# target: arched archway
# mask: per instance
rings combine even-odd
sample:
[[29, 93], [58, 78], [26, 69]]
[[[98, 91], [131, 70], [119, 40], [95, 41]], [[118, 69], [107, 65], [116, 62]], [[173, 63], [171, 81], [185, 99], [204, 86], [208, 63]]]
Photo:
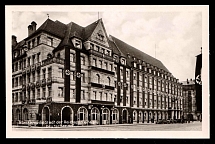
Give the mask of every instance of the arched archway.
[[139, 123], [142, 123], [143, 121], [143, 112], [141, 111], [139, 111]]
[[44, 106], [46, 107], [43, 107], [42, 112], [42, 125], [49, 125], [50, 117], [50, 110], [48, 106]]
[[137, 123], [137, 118], [138, 114], [136, 110], [134, 110], [133, 113], [133, 123]]
[[155, 124], [157, 120], [158, 121], [157, 113], [158, 112], [154, 111], [154, 122]]
[[71, 121], [73, 121], [73, 111], [71, 107], [69, 106], [64, 106], [61, 110], [61, 119], [62, 125], [67, 125], [71, 124]]
[[108, 108], [104, 108], [102, 111], [102, 124], [107, 125], [105, 124], [109, 124], [110, 118], [110, 110]]
[[23, 110], [23, 120], [26, 121], [29, 119], [28, 116], [28, 110], [29, 109], [25, 108]]
[[78, 125], [82, 125], [87, 124], [86, 121], [88, 121], [88, 112], [86, 108], [84, 107], [80, 107], [77, 112], [77, 117]]
[[147, 123], [148, 121], [148, 112], [146, 110], [144, 113], [144, 122]]
[[128, 110], [127, 109], [123, 109], [122, 112], [122, 123], [128, 123]]
[[117, 108], [114, 108], [112, 111], [112, 124], [114, 124], [118, 123], [119, 119], [119, 112]]
[[91, 124], [99, 124], [100, 122], [100, 113], [98, 108], [97, 107], [93, 107], [91, 110]]

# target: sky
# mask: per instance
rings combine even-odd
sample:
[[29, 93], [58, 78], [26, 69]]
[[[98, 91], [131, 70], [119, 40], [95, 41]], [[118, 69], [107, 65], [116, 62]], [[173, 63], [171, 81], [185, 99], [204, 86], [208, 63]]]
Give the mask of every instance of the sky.
[[54, 21], [57, 20], [67, 24], [72, 21], [84, 27], [92, 23], [100, 18], [102, 18], [107, 34], [116, 37], [121, 40], [134, 47], [161, 61], [173, 75], [175, 77], [180, 81], [184, 81], [187, 79], [194, 79], [195, 75], [195, 70], [196, 58], [195, 56], [201, 53], [202, 41], [202, 23], [203, 19], [202, 15], [202, 11], [191, 7], [170, 7], [172, 6], [158, 7], [154, 8], [149, 6], [141, 7], [129, 6], [131, 7], [120, 7], [114, 6], [110, 7], [94, 6], [86, 7], [74, 6], [62, 8], [61, 6], [57, 7], [47, 7], [39, 9], [35, 6], [31, 8], [21, 8], [12, 10], [12, 34], [16, 36], [18, 41], [20, 41], [27, 37], [27, 28], [33, 20], [37, 23], [37, 29], [48, 18], [47, 14], [49, 14], [49, 18]]

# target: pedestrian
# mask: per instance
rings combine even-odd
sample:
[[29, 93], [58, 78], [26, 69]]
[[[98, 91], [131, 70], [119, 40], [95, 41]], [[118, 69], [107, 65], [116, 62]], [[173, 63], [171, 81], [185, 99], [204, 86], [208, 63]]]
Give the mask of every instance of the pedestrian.
[[31, 124], [29, 119], [27, 119], [28, 121], [28, 127], [31, 127]]

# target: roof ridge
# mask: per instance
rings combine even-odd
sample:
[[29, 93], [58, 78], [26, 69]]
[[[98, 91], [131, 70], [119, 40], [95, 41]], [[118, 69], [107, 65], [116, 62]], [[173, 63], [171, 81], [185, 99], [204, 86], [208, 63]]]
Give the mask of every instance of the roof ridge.
[[[111, 38], [111, 42], [112, 40], [113, 42], [120, 53], [121, 55], [125, 56], [119, 48], [114, 40]], [[109, 36], [112, 37], [112, 35]], [[115, 38], [114, 35], [113, 37]]]

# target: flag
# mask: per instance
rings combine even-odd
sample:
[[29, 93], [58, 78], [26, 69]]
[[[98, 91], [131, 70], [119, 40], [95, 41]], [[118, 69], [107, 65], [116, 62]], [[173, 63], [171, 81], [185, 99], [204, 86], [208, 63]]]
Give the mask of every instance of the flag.
[[196, 101], [197, 111], [200, 111], [201, 113], [202, 109], [202, 81], [201, 77], [202, 65], [202, 54], [200, 54], [196, 56], [196, 61], [195, 76], [195, 80], [196, 96]]

